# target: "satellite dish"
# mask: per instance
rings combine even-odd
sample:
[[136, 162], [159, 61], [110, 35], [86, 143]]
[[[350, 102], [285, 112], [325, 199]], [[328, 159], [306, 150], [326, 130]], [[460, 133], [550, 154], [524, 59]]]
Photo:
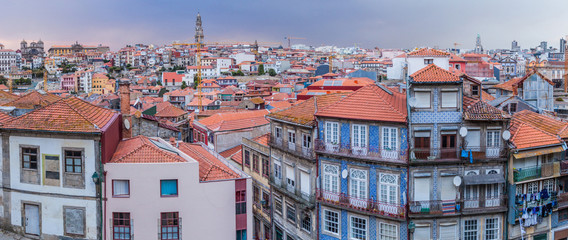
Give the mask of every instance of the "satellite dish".
[[346, 179], [348, 175], [348, 172], [345, 168], [342, 172], [342, 178]]
[[124, 126], [127, 130], [130, 129], [130, 123], [128, 119], [124, 119], [123, 123], [124, 121]]
[[409, 106], [411, 107], [415, 107], [417, 102], [417, 99], [415, 97], [411, 97], [408, 101]]
[[459, 187], [461, 185], [462, 181], [461, 177], [459, 176], [455, 176], [453, 180], [453, 184], [457, 187]]
[[462, 137], [463, 137], [467, 136], [468, 132], [467, 128], [465, 127], [461, 127], [459, 131], [459, 132], [461, 136]]
[[511, 136], [511, 134], [509, 130], [505, 130], [502, 134], [503, 139], [505, 140], [509, 140]]

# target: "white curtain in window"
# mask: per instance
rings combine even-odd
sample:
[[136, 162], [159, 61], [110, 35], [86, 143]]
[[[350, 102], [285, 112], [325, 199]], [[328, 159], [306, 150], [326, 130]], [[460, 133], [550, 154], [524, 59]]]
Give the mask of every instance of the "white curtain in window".
[[128, 195], [129, 193], [129, 184], [127, 180], [114, 180], [113, 183], [113, 187], [114, 191], [113, 195]]

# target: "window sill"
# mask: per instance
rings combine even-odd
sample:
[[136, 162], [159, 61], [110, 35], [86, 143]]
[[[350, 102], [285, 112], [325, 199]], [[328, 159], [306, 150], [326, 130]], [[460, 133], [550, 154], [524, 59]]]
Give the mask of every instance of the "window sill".
[[177, 195], [162, 195], [159, 197], [166, 198], [174, 198], [179, 196]]
[[131, 196], [129, 195], [113, 195], [112, 198], [128, 198]]

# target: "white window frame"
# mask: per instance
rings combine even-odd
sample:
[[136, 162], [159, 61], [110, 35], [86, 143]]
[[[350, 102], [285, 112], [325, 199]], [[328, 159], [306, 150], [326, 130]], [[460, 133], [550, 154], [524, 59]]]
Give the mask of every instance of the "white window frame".
[[339, 123], [337, 122], [330, 122], [326, 121], [325, 124], [325, 134], [324, 132], [325, 142], [336, 145], [334, 144], [339, 144]]
[[[389, 204], [394, 205], [398, 204], [399, 200], [398, 194], [399, 190], [398, 179], [398, 175], [394, 174], [380, 173], [379, 176], [379, 201], [384, 203], [388, 203]], [[382, 179], [387, 177], [394, 178], [394, 183], [385, 181]], [[394, 189], [394, 195], [393, 197], [391, 191], [393, 191]], [[394, 196], [394, 201], [391, 200]], [[384, 192], [385, 194], [382, 193]]]
[[275, 129], [275, 137], [278, 139], [282, 139], [282, 127], [280, 127], [276, 126]]
[[368, 143], [368, 130], [367, 125], [357, 124], [352, 124], [351, 139], [352, 137], [351, 144], [351, 145], [353, 149], [358, 148], [366, 149], [368, 146], [367, 141]]
[[275, 179], [280, 179], [281, 181], [282, 177], [282, 166], [280, 162], [275, 160], [274, 163], [274, 175]]
[[[341, 232], [341, 212], [332, 210], [325, 208], [323, 210], [323, 229], [322, 229], [324, 233], [327, 233], [332, 235], [339, 236]], [[336, 215], [337, 217], [337, 222], [334, 222], [328, 221], [327, 217], [327, 213], [332, 213]], [[333, 223], [337, 225], [337, 232], [333, 232], [328, 230], [328, 223]]]
[[354, 232], [353, 219], [355, 218], [366, 221], [365, 222], [365, 229], [357, 228], [357, 230], [364, 231], [364, 238], [362, 239], [368, 239], [369, 233], [369, 229], [368, 231], [369, 225], [369, 219], [358, 215], [351, 214], [347, 217], [349, 217], [348, 222], [349, 222], [348, 231], [349, 232], [348, 239], [355, 240], [360, 240], [360, 238], [354, 238], [353, 236]]
[[[493, 218], [485, 218], [484, 225], [485, 223], [484, 232], [484, 239], [487, 240], [495, 240], [499, 239], [500, 227], [499, 218], [495, 217]], [[493, 238], [489, 238], [488, 235], [488, 231], [491, 231], [489, 230], [494, 230], [496, 231], [494, 235], [496, 236]], [[494, 223], [495, 228], [489, 228], [488, 224], [488, 220], [492, 220], [496, 221]]]
[[303, 133], [302, 136], [302, 147], [305, 149], [311, 149], [312, 147], [312, 135], [310, 134]]
[[294, 143], [295, 145], [296, 141], [296, 132], [293, 130], [289, 130], [287, 131], [288, 133], [288, 142], [290, 143]]
[[[361, 199], [367, 199], [368, 195], [368, 179], [368, 171], [363, 170], [355, 168], [351, 168], [349, 172], [349, 192], [351, 197], [355, 197]], [[363, 173], [364, 174], [364, 178], [355, 175], [359, 173]]]
[[[479, 228], [479, 224], [478, 219], [467, 219], [463, 221], [463, 230], [462, 228], [463, 236], [463, 240], [478, 240], [479, 238], [479, 231], [478, 233]], [[474, 221], [475, 223], [474, 228], [465, 230], [468, 226], [465, 224], [471, 221]], [[467, 232], [468, 233], [473, 233], [475, 234], [474, 237], [473, 236], [470, 236], [470, 238], [466, 237]], [[470, 227], [472, 227], [471, 225]]]
[[[393, 240], [398, 240], [399, 238], [398, 226], [396, 224], [392, 224], [384, 222], [379, 222], [378, 226], [379, 228], [377, 234], [377, 239], [380, 240], [390, 240], [395, 239]], [[394, 236], [389, 236], [385, 234], [383, 234], [383, 231], [382, 231], [385, 226], [392, 227], [390, 228], [394, 227]], [[390, 234], [390, 231], [389, 232]]]
[[274, 206], [275, 204], [275, 207], [278, 202], [280, 206], [280, 209], [274, 208], [274, 211], [281, 216], [283, 216], [283, 202], [282, 202], [283, 200], [281, 196], [275, 195], [274, 196]]
[[[392, 151], [397, 151], [398, 147], [398, 128], [392, 127], [382, 127], [381, 142], [382, 148], [383, 150]], [[394, 140], [394, 145], [393, 143]]]
[[500, 137], [501, 131], [499, 130], [487, 130], [486, 134], [486, 145], [487, 147], [496, 148], [500, 147]]

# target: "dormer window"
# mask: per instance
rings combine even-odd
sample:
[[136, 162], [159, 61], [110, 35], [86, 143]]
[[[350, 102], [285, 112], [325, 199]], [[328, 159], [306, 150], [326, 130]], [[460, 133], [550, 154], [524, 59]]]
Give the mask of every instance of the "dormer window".
[[472, 95], [475, 96], [479, 96], [479, 86], [475, 85], [473, 85], [472, 88]]

